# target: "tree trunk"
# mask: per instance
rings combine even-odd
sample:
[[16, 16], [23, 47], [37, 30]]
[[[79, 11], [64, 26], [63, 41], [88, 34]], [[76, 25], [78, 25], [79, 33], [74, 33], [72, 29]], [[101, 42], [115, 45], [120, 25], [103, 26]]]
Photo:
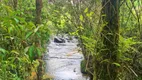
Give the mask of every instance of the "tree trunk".
[[99, 68], [103, 70], [102, 71], [101, 70], [98, 71], [101, 71], [100, 74], [98, 77], [100, 80], [115, 80], [117, 76], [117, 66], [114, 64], [112, 64], [118, 62], [117, 59], [118, 50], [119, 34], [119, 5], [120, 1], [118, 0], [103, 0], [102, 2], [103, 10], [102, 8], [102, 13], [104, 16], [102, 17], [103, 19], [104, 24], [106, 24], [103, 29], [102, 32], [102, 38], [104, 46], [104, 51], [101, 52], [103, 53], [101, 53], [103, 57], [102, 56], [103, 60], [102, 63], [100, 63], [101, 68]]
[[42, 59], [37, 60], [39, 61], [39, 65], [37, 69], [37, 80], [42, 80], [43, 74], [44, 74], [43, 69], [42, 65], [43, 67], [43, 63]]
[[[38, 24], [41, 24], [41, 14], [43, 3], [42, 5], [42, 0], [36, 0], [36, 12], [35, 23], [36, 27]], [[43, 72], [43, 68], [42, 70], [43, 63], [41, 59], [43, 58], [41, 57], [37, 58], [39, 59], [39, 65], [37, 69], [37, 78], [38, 80], [42, 80]], [[37, 41], [36, 44], [39, 44], [40, 41]], [[38, 40], [38, 39], [37, 38], [37, 40]]]
[[13, 0], [13, 7], [15, 11], [17, 8], [18, 0]]
[[42, 4], [42, 0], [36, 0], [36, 20], [35, 21], [36, 25], [41, 23], [41, 14]]

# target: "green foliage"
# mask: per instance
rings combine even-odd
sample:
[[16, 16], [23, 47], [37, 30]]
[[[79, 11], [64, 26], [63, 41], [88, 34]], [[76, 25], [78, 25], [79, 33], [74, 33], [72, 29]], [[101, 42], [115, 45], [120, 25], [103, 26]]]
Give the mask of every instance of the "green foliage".
[[[40, 58], [45, 51], [45, 44], [48, 42], [49, 38], [49, 30], [46, 24], [47, 23], [40, 24], [42, 25], [35, 26], [34, 21], [33, 22], [35, 14], [32, 14], [35, 9], [32, 5], [36, 3], [30, 2], [27, 2], [24, 0], [23, 1], [19, 1], [19, 6], [16, 11], [12, 10], [14, 9], [10, 7], [12, 6], [7, 6], [4, 2], [0, 4], [0, 27], [0, 75], [0, 80], [29, 80], [28, 78], [31, 74], [32, 70], [36, 72], [37, 67], [39, 64], [38, 60], [36, 59]], [[30, 7], [26, 5], [30, 4]], [[32, 0], [34, 1], [36, 0]]]
[[[106, 50], [101, 39], [102, 34], [101, 33], [104, 27], [109, 22], [103, 23], [102, 21], [102, 17], [107, 15], [101, 14], [102, 5], [101, 7], [101, 0], [82, 0], [78, 3], [77, 0], [73, 3], [70, 2], [70, 0], [67, 1], [63, 0], [57, 0], [52, 3], [47, 3], [47, 1], [43, 0], [42, 20], [42, 24], [35, 26], [34, 21], [35, 23], [35, 0], [18, 0], [18, 5], [16, 10], [13, 9], [13, 4], [12, 0], [3, 0], [0, 4], [0, 34], [0, 79], [5, 80], [3, 79], [24, 80], [22, 79], [28, 80], [27, 78], [30, 74], [31, 71], [37, 67], [39, 63], [36, 59], [41, 56], [45, 49], [45, 45], [49, 38], [50, 30], [55, 34], [62, 33], [68, 33], [71, 35], [77, 36], [79, 39], [79, 45], [82, 49], [82, 52], [85, 58], [81, 65], [83, 70], [94, 76], [94, 79], [97, 78], [102, 71], [103, 67], [101, 64], [105, 63], [110, 65], [114, 65], [118, 67], [118, 74], [119, 72], [118, 78], [121, 80], [141, 80], [142, 71], [142, 53], [141, 55], [142, 49], [142, 34], [141, 36], [142, 30], [142, 10], [141, 6], [142, 2], [139, 0], [131, 0], [121, 1], [120, 14], [120, 30], [119, 39], [118, 58], [117, 62], [109, 59], [103, 59], [104, 53]], [[89, 64], [85, 63], [88, 62]]]
[[[99, 76], [99, 73], [101, 73], [103, 68], [101, 65], [103, 63], [114, 65], [118, 67], [118, 74], [119, 72], [118, 78], [124, 80], [135, 80], [140, 78], [141, 76], [141, 67], [142, 69], [141, 62], [141, 50], [142, 52], [141, 41], [142, 38], [141, 33], [142, 30], [141, 25], [142, 18], [141, 11], [141, 1], [137, 0], [131, 1], [132, 0], [121, 1], [120, 14], [120, 34], [117, 35], [121, 36], [119, 38], [118, 58], [117, 62], [107, 59], [103, 60], [103, 56], [106, 55], [101, 53], [106, 51], [106, 49], [102, 48], [106, 45], [103, 45], [101, 38], [102, 34], [101, 33], [105, 25], [107, 25], [107, 21], [106, 23], [102, 23], [102, 16], [107, 16], [100, 13], [102, 8], [100, 0], [90, 0], [84, 1], [85, 0], [80, 1], [73, 4], [70, 2], [59, 1], [55, 2], [48, 7], [49, 12], [48, 17], [50, 21], [47, 23], [53, 24], [55, 29], [58, 29], [54, 32], [61, 33], [67, 32], [73, 35], [78, 36], [79, 38], [79, 43], [86, 61], [90, 63], [85, 65], [85, 67], [89, 69], [87, 71], [94, 75], [95, 78]], [[84, 64], [82, 64], [82, 69], [84, 70]], [[100, 71], [98, 69], [99, 67]]]

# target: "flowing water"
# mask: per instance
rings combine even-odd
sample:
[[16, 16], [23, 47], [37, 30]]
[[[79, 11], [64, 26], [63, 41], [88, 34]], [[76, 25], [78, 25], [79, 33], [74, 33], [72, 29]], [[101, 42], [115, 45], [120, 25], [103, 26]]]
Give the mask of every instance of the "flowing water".
[[77, 47], [78, 42], [77, 39], [73, 38], [72, 39], [72, 40], [63, 39], [65, 40], [65, 43], [57, 43], [53, 41], [55, 40], [51, 40], [49, 45], [48, 46], [48, 51], [45, 57], [44, 58], [44, 59], [46, 63], [46, 73], [50, 75], [51, 77], [52, 75], [52, 80], [90, 80], [85, 76], [83, 76], [80, 70], [80, 64], [83, 59], [83, 55], [79, 51], [79, 47]]

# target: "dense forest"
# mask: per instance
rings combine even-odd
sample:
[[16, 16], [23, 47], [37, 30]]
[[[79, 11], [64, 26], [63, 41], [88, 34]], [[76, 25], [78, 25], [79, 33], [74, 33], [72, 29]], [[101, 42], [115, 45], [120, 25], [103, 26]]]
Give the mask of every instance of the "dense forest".
[[76, 36], [79, 41], [78, 45], [81, 49], [85, 59], [81, 63], [81, 71], [86, 74], [90, 76], [90, 80], [142, 80], [142, 19], [142, 0], [0, 0], [0, 80], [52, 80], [45, 74], [43, 57], [51, 35], [62, 34], [67, 34], [71, 36]]

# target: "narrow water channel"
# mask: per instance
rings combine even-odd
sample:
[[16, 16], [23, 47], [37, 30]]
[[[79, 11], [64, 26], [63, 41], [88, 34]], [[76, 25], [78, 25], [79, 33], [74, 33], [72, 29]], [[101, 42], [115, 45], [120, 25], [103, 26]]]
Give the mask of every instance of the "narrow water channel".
[[55, 42], [55, 38], [51, 40], [49, 45], [48, 46], [48, 51], [45, 58], [44, 59], [46, 63], [46, 73], [50, 75], [51, 77], [52, 75], [52, 80], [90, 80], [85, 76], [83, 76], [80, 70], [80, 64], [83, 59], [83, 55], [79, 51], [79, 47], [77, 47], [78, 42], [77, 39], [73, 38], [71, 40], [67, 39], [64, 38], [63, 44], [61, 41], [61, 43]]

